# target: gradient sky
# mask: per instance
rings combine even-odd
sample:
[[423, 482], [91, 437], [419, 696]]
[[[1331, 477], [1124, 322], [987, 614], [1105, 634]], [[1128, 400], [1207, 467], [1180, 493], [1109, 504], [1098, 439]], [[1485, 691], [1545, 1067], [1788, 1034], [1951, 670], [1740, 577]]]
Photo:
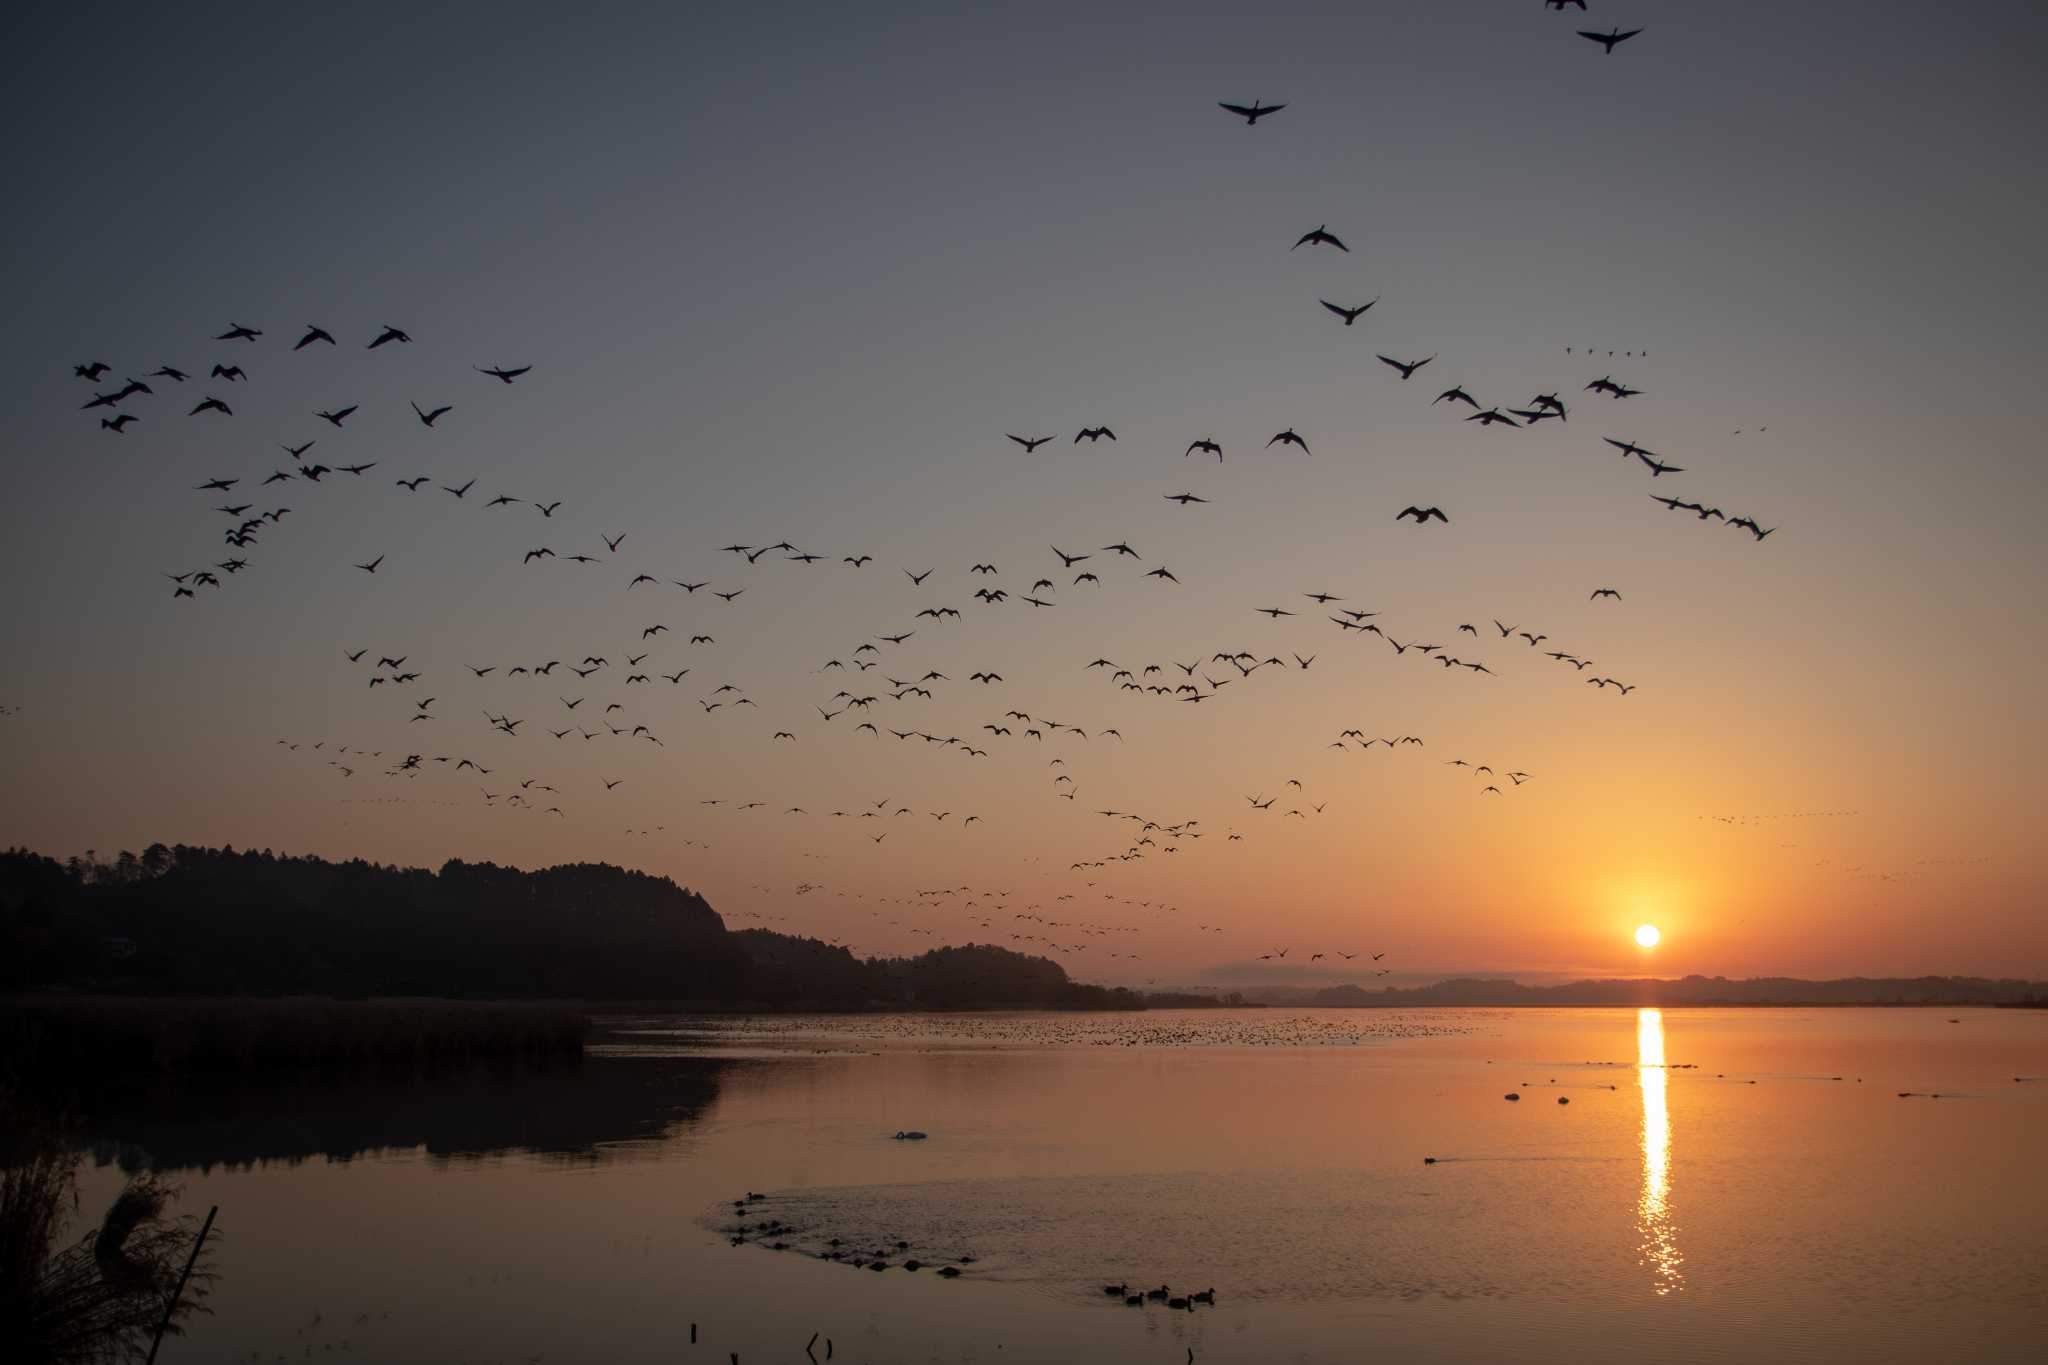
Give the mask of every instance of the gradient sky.
[[[2028, 4], [1973, 5], [1966, 22], [1910, 4], [1600, 4], [1583, 20], [1515, 4], [609, 8], [589, 12], [358, 6], [319, 15], [210, 7], [21, 15], [0, 86], [10, 137], [0, 395], [11, 418], [0, 539], [11, 584], [0, 673], [0, 839], [59, 854], [183, 840], [405, 862], [611, 860], [675, 876], [729, 916], [891, 952], [1008, 935], [1020, 910], [1124, 933], [1051, 932], [1083, 979], [1224, 984], [1335, 981], [1308, 952], [1386, 952], [1397, 982], [1451, 972], [2048, 975], [2040, 824], [2044, 448], [2036, 416], [2048, 15]], [[882, 702], [875, 723], [975, 738], [987, 759], [818, 718], [862, 640], [917, 627], [864, 681], [947, 672], [932, 701]], [[1260, 670], [1200, 706], [1119, 693], [1091, 658], [1137, 668], [1234, 650], [1317, 656], [1313, 669]], [[563, 818], [488, 806], [467, 772], [342, 777], [313, 743], [478, 758], [494, 793], [529, 778], [558, 787]], [[175, 603], [163, 577], [225, 558], [213, 476], [243, 478], [229, 501], [295, 509], [221, 589]], [[1664, 510], [1601, 436], [1639, 440], [1687, 469], [1655, 486], [1783, 528], [1766, 542]], [[693, 669], [680, 686], [504, 678], [509, 665], [632, 653], [657, 621], [650, 665]], [[96, 358], [122, 376], [178, 365], [125, 437], [101, 432], [71, 365]], [[1455, 675], [1325, 621], [1304, 593], [1325, 590], [1499, 674]], [[1454, 382], [1505, 406], [1559, 388], [1571, 421], [1488, 431], [1428, 400]], [[1130, 845], [1103, 807], [1201, 824], [1179, 853], [1073, 871]], [[291, 441], [331, 463], [378, 461], [369, 476], [257, 488]], [[1012, 708], [1126, 736], [1035, 743], [979, 730]], [[543, 734], [612, 700], [665, 745]], [[1497, 616], [1638, 686], [1624, 699], [1489, 627]], [[1078, 589], [1050, 553], [1122, 541], [1142, 552]], [[1009, 890], [987, 928], [959, 896], [909, 907], [921, 888]], [[626, 582], [639, 571], [748, 590], [734, 603]], [[716, 547], [787, 539], [825, 562], [741, 561]], [[1428, 745], [1342, 754], [1324, 746], [1349, 726]], [[1497, 799], [1451, 758], [1535, 774]], [[417, 685], [368, 689], [380, 653], [409, 654]], [[1257, 98], [1291, 107], [1250, 129], [1214, 106]], [[975, 603], [978, 561], [997, 563], [1011, 603]], [[1571, 30], [1643, 26], [1610, 58]], [[1580, 389], [1609, 371], [1646, 392], [1620, 404]], [[1404, 385], [1373, 353], [1440, 359]], [[1444, 506], [1449, 526], [1395, 525], [1414, 501]], [[1349, 330], [1316, 303], [1383, 301]], [[1061, 584], [1050, 611], [1015, 600], [1041, 574]], [[479, 480], [465, 501], [391, 482]], [[1325, 223], [1352, 252], [1287, 248]], [[183, 415], [207, 391], [235, 405], [233, 419]], [[213, 342], [232, 320], [266, 329], [256, 346]], [[606, 562], [520, 564], [537, 545]], [[759, 707], [699, 708], [728, 681]], [[534, 364], [510, 389], [469, 367]], [[915, 817], [831, 820], [880, 800]], [[516, 740], [488, 728], [484, 709], [528, 720]], [[309, 321], [344, 344], [290, 351]], [[1627, 937], [1648, 920], [1667, 936], [1647, 957]], [[223, 358], [249, 370], [238, 386], [203, 378]], [[1315, 453], [1260, 449], [1291, 426]], [[483, 508], [500, 491], [563, 509]], [[429, 432], [405, 405], [455, 405]], [[365, 351], [385, 322], [416, 342]], [[339, 433], [309, 414], [360, 403]], [[1059, 437], [1026, 457], [1003, 432]], [[1213, 435], [1225, 463], [1180, 454]]]

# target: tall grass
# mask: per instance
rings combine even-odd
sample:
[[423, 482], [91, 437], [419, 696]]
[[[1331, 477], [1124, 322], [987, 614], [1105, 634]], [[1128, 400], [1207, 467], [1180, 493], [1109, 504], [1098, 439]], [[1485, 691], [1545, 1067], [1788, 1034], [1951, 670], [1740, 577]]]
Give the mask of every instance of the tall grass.
[[0, 1060], [21, 1077], [80, 1076], [367, 1063], [432, 1064], [488, 1057], [572, 1056], [582, 1051], [589, 1020], [579, 1011], [548, 1006], [413, 999], [342, 1001], [319, 998], [280, 999], [81, 996], [31, 996], [0, 1001]]
[[[130, 1180], [94, 1229], [67, 1245], [60, 1244], [71, 1216], [78, 1208], [76, 1149], [59, 1126], [31, 1118], [18, 1097], [0, 1091], [0, 1104], [15, 1125], [0, 1171], [0, 1358], [15, 1365], [143, 1360], [176, 1290], [198, 1230], [190, 1217], [168, 1218], [164, 1212], [177, 1191], [147, 1175]], [[214, 1275], [202, 1254], [170, 1317], [170, 1333], [203, 1307]]]

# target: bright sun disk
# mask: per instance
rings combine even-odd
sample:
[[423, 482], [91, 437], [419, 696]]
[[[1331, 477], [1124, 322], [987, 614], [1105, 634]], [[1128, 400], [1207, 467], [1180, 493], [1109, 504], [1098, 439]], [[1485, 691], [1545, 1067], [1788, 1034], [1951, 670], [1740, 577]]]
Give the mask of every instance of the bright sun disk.
[[1645, 924], [1638, 927], [1634, 932], [1634, 940], [1641, 947], [1647, 949], [1657, 945], [1661, 937], [1660, 931], [1653, 925]]

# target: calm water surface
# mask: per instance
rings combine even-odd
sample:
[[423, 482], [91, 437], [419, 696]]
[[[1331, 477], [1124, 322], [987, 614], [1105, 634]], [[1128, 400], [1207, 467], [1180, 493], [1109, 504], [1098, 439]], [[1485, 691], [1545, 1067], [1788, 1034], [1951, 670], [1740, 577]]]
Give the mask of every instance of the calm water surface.
[[[256, 1094], [175, 1092], [95, 1115], [98, 1159], [86, 1205], [104, 1202], [124, 1165], [164, 1168], [185, 1184], [187, 1206], [221, 1205], [217, 1312], [162, 1359], [278, 1361], [342, 1354], [391, 1361], [799, 1361], [813, 1331], [845, 1362], [1202, 1362], [1401, 1360], [1657, 1361], [2034, 1360], [2048, 1319], [2048, 1015], [2015, 1011], [1266, 1011], [1180, 1013], [628, 1020], [580, 1067], [537, 1074], [277, 1086]], [[1103, 1284], [1217, 1290], [1214, 1308], [1124, 1307]], [[817, 1258], [832, 1239], [891, 1265], [879, 1275]], [[734, 1198], [751, 1191], [749, 1243], [734, 1247]], [[971, 1257], [958, 1280], [930, 1269]]]

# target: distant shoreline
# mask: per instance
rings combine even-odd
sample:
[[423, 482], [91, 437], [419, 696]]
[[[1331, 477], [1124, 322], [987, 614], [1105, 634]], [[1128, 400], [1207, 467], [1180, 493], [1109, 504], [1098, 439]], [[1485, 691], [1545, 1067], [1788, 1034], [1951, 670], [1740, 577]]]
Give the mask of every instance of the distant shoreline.
[[[170, 1014], [283, 1012], [316, 1007], [342, 1015], [407, 1013], [452, 1019], [469, 1010], [478, 1016], [581, 1014], [600, 1027], [625, 1016], [763, 1017], [982, 1014], [987, 1013], [1138, 1013], [1142, 1010], [1075, 1007], [1026, 1002], [926, 1005], [883, 1002], [867, 1007], [796, 1004], [754, 1004], [655, 997], [629, 1000], [568, 997], [367, 996], [75, 992], [55, 991], [0, 994], [0, 1019], [25, 1010], [104, 1008]], [[1399, 1000], [1391, 1001], [1251, 1000], [1197, 1002], [1177, 995], [1172, 1001], [1148, 1004], [1149, 1010], [1388, 1009], [1629, 1009], [1646, 1007], [1724, 1009], [1806, 1008], [2048, 1010], [2048, 1000], [1990, 1001], [1972, 998], [1903, 1000], [1790, 998], [1763, 1000], [1647, 997], [1624, 1001], [1526, 1000]]]
[[[494, 1059], [518, 1062], [581, 1058], [592, 1039], [615, 1033], [622, 1021], [645, 1016], [759, 1017], [984, 1014], [1143, 1013], [1142, 1009], [1089, 1010], [1030, 1004], [988, 1004], [969, 1008], [890, 1005], [867, 1009], [739, 1006], [671, 1000], [476, 1000], [421, 997], [342, 999], [315, 996], [121, 995], [49, 992], [0, 996], [0, 1077], [117, 1076], [394, 1066], [421, 1068]], [[1646, 998], [1638, 1001], [1402, 1001], [1182, 1004], [1177, 1000], [1161, 1009], [1565, 1009], [1706, 1008], [2045, 1009], [2043, 1001], [1754, 1000]]]
[[1421, 987], [1368, 990], [1353, 983], [1316, 989], [1268, 988], [1246, 992], [1247, 997], [1271, 1005], [1349, 1008], [1411, 1008], [1427, 1006], [1571, 1008], [1733, 1008], [1782, 1007], [1951, 1008], [2048, 1003], [2048, 982], [1947, 976], [1810, 979], [1783, 977], [1736, 978], [1693, 976], [1674, 979], [1648, 978], [1585, 980], [1536, 987], [1498, 978], [1452, 978]]
[[95, 992], [102, 999], [276, 999], [570, 1002], [585, 1013], [647, 1009], [715, 1014], [909, 1011], [1225, 1009], [1243, 1007], [1345, 1008], [1991, 1006], [2048, 1002], [2048, 982], [1963, 976], [1800, 978], [1622, 978], [1533, 986], [1496, 976], [1454, 976], [1417, 987], [1234, 985], [1210, 978], [1212, 989], [1144, 989], [1077, 982], [1060, 961], [992, 943], [951, 943], [908, 957], [861, 957], [847, 945], [760, 928], [732, 929], [703, 896], [666, 879], [599, 862], [530, 870], [450, 860], [434, 871], [243, 850], [151, 844], [139, 854], [57, 860], [19, 848], [0, 852], [0, 988], [15, 992]]

